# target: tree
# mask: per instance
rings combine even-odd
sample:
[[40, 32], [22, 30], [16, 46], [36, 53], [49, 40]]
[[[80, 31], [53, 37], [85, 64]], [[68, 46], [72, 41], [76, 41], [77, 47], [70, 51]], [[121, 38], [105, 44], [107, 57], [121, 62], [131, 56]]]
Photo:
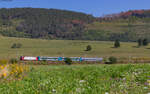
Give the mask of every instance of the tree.
[[143, 45], [142, 40], [143, 39], [138, 39], [138, 45], [139, 47]]
[[[5, 30], [1, 30], [0, 33], [1, 34], [5, 36], [16, 37], [24, 37], [33, 38], [56, 39], [80, 39], [85, 35], [83, 35], [86, 23], [87, 24], [93, 23], [96, 19], [96, 18], [91, 15], [88, 15], [84, 13], [80, 13], [71, 11], [54, 9], [50, 9], [32, 8], [13, 8], [9, 9], [3, 8], [1, 9], [0, 10], [0, 25], [3, 25], [9, 27], [14, 27], [13, 29]], [[17, 24], [17, 26], [13, 26], [13, 25], [12, 21], [15, 20], [14, 22], [16, 22], [20, 19], [25, 20]], [[5, 32], [6, 31], [8, 32]], [[14, 32], [11, 32], [12, 31]]]
[[14, 58], [12, 58], [12, 60], [11, 58], [9, 62], [12, 64], [14, 64], [18, 63], [18, 60]]
[[17, 44], [15, 43], [10, 47], [12, 48], [16, 48]]
[[116, 48], [120, 47], [120, 43], [119, 40], [115, 40], [114, 47]]
[[143, 46], [147, 46], [148, 44], [148, 40], [145, 38], [143, 41]]
[[86, 47], [86, 51], [91, 51], [92, 49], [91, 45], [89, 45]]
[[21, 48], [22, 46], [22, 44], [20, 43], [16, 43], [18, 44], [14, 43], [11, 47], [12, 48]]

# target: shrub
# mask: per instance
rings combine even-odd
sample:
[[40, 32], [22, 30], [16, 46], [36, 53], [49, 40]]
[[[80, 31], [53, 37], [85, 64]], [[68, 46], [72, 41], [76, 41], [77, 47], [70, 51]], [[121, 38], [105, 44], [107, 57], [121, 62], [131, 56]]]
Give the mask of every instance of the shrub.
[[109, 58], [109, 62], [112, 64], [117, 63], [117, 58], [112, 56], [110, 57]]
[[120, 43], [119, 40], [116, 40], [114, 44], [115, 49], [116, 48], [120, 47]]
[[67, 65], [71, 65], [72, 64], [72, 60], [69, 58], [65, 58], [65, 62]]
[[7, 65], [0, 65], [0, 69], [1, 73], [0, 75], [0, 79], [3, 79], [8, 80], [6, 79], [12, 80], [17, 79], [15, 80], [19, 79], [18, 80], [23, 78], [24, 77], [24, 73], [28, 71], [28, 66], [21, 65], [19, 64], [20, 65], [16, 64], [9, 64]]
[[14, 58], [12, 58], [12, 60], [11, 58], [9, 62], [12, 64], [14, 64], [18, 63], [18, 60]]
[[112, 56], [108, 58], [109, 59], [105, 61], [105, 64], [112, 64], [117, 63], [117, 58]]
[[92, 49], [91, 45], [89, 45], [86, 47], [86, 51], [91, 51]]
[[139, 47], [142, 46], [142, 39], [138, 39], [138, 45]]
[[149, 40], [145, 39], [143, 41], [143, 46], [147, 46], [148, 45], [148, 41]]
[[22, 44], [20, 43], [16, 43], [18, 44], [14, 43], [11, 47], [12, 48], [21, 48], [22, 46]]
[[12, 48], [16, 48], [17, 46], [17, 44], [15, 43], [10, 47]]
[[40, 62], [42, 66], [43, 65], [48, 65], [48, 62], [45, 60], [44, 60]]

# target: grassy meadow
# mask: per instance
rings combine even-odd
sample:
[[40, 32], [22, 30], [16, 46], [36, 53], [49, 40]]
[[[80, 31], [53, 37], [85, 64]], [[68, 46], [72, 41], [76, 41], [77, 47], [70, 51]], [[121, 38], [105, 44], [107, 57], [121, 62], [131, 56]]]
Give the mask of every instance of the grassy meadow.
[[[1, 77], [0, 84], [0, 92], [3, 94], [146, 94], [150, 93], [150, 64], [133, 64], [135, 65], [130, 64], [104, 65], [100, 64], [94, 65], [70, 65], [72, 66], [66, 65], [27, 65], [28, 71], [26, 71], [26, 67], [21, 66], [16, 64], [11, 64], [9, 65], [5, 65], [0, 68]], [[69, 40], [50, 40], [34, 39], [16, 38], [0, 37], [0, 59], [18, 58], [21, 56], [63, 56], [67, 57], [71, 56], [94, 57], [107, 57], [111, 56], [122, 57], [128, 57], [132, 56], [141, 57], [149, 57], [150, 51], [150, 46], [137, 48], [137, 43], [126, 43], [128, 42], [121, 43], [121, 48], [113, 48], [113, 42], [97, 41], [91, 41]], [[21, 43], [23, 47], [19, 48], [10, 48], [15, 43]], [[92, 45], [92, 51], [84, 51], [87, 45]]]
[[[150, 46], [143, 47], [137, 48], [137, 43], [131, 43], [125, 42], [121, 43], [121, 47], [116, 49], [117, 48], [113, 48], [113, 42], [97, 41], [89, 41], [71, 40], [50, 40], [34, 39], [18, 38], [0, 37], [0, 57], [1, 59], [8, 58], [18, 58], [21, 56], [63, 56], [68, 57], [72, 56], [77, 57], [107, 57], [111, 56], [122, 57], [127, 57], [131, 56], [140, 57], [149, 57], [150, 53]], [[16, 49], [12, 49], [11, 47], [13, 44], [14, 43], [21, 43], [23, 46], [20, 48]], [[92, 47], [92, 51], [86, 52], [88, 51], [85, 51], [87, 45], [91, 45]]]
[[149, 94], [150, 92], [150, 65], [148, 64], [134, 65], [129, 64], [127, 65], [85, 65], [69, 66], [63, 65], [65, 66], [30, 66], [30, 72], [28, 72], [23, 80], [14, 80], [11, 82], [6, 82], [0, 83], [0, 92], [3, 94]]
[[[120, 19], [121, 20], [117, 20], [105, 22], [95, 22], [91, 24], [90, 24], [87, 26], [89, 30], [102, 30], [111, 32], [116, 33], [123, 33], [129, 31], [129, 24], [128, 20]], [[140, 37], [143, 36], [139, 34], [149, 34], [149, 32], [146, 32], [150, 30], [149, 25], [150, 27], [150, 23], [149, 20], [145, 19], [135, 19], [137, 20], [133, 20], [135, 21], [131, 23], [133, 24], [129, 23], [133, 26], [130, 28], [132, 32], [133, 30], [136, 37], [139, 35]], [[145, 37], [147, 37], [150, 35], [145, 35]]]

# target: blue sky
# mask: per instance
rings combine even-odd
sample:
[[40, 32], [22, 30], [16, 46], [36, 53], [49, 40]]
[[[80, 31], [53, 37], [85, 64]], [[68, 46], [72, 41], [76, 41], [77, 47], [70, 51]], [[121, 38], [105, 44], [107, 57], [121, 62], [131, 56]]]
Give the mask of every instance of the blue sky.
[[89, 14], [91, 14], [95, 16], [100, 16], [113, 13], [117, 13], [123, 11], [139, 9], [150, 9], [150, 0], [20, 0], [6, 1], [8, 2], [2, 1], [0, 0], [0, 8], [8, 8], [21, 7], [25, 7], [42, 8], [51, 8], [62, 9], [75, 11], [82, 12]]

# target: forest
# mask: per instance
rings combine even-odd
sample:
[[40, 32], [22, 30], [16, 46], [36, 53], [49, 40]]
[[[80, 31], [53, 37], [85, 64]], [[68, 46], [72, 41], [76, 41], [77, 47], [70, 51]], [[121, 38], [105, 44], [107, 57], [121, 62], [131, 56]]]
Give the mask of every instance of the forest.
[[0, 34], [4, 36], [13, 37], [33, 38], [50, 39], [57, 39], [78, 40], [93, 40], [108, 41], [112, 41], [117, 39], [121, 41], [136, 41], [140, 38], [145, 38], [150, 39], [150, 10], [133, 10], [125, 12], [118, 13], [116, 14], [106, 15], [103, 17], [95, 17], [89, 14], [82, 13], [80, 12], [76, 12], [65, 10], [54, 9], [32, 8], [1, 8], [0, 11]]
[[1, 29], [0, 31], [2, 35], [13, 37], [23, 37], [36, 38], [55, 39], [77, 39], [81, 37], [84, 30], [86, 24], [92, 23], [94, 21], [94, 17], [90, 15], [86, 15], [86, 14], [69, 11], [63, 10], [49, 9], [45, 9], [35, 8], [37, 9], [31, 8], [20, 8], [6, 9], [2, 8], [4, 9], [0, 9], [0, 23]]

